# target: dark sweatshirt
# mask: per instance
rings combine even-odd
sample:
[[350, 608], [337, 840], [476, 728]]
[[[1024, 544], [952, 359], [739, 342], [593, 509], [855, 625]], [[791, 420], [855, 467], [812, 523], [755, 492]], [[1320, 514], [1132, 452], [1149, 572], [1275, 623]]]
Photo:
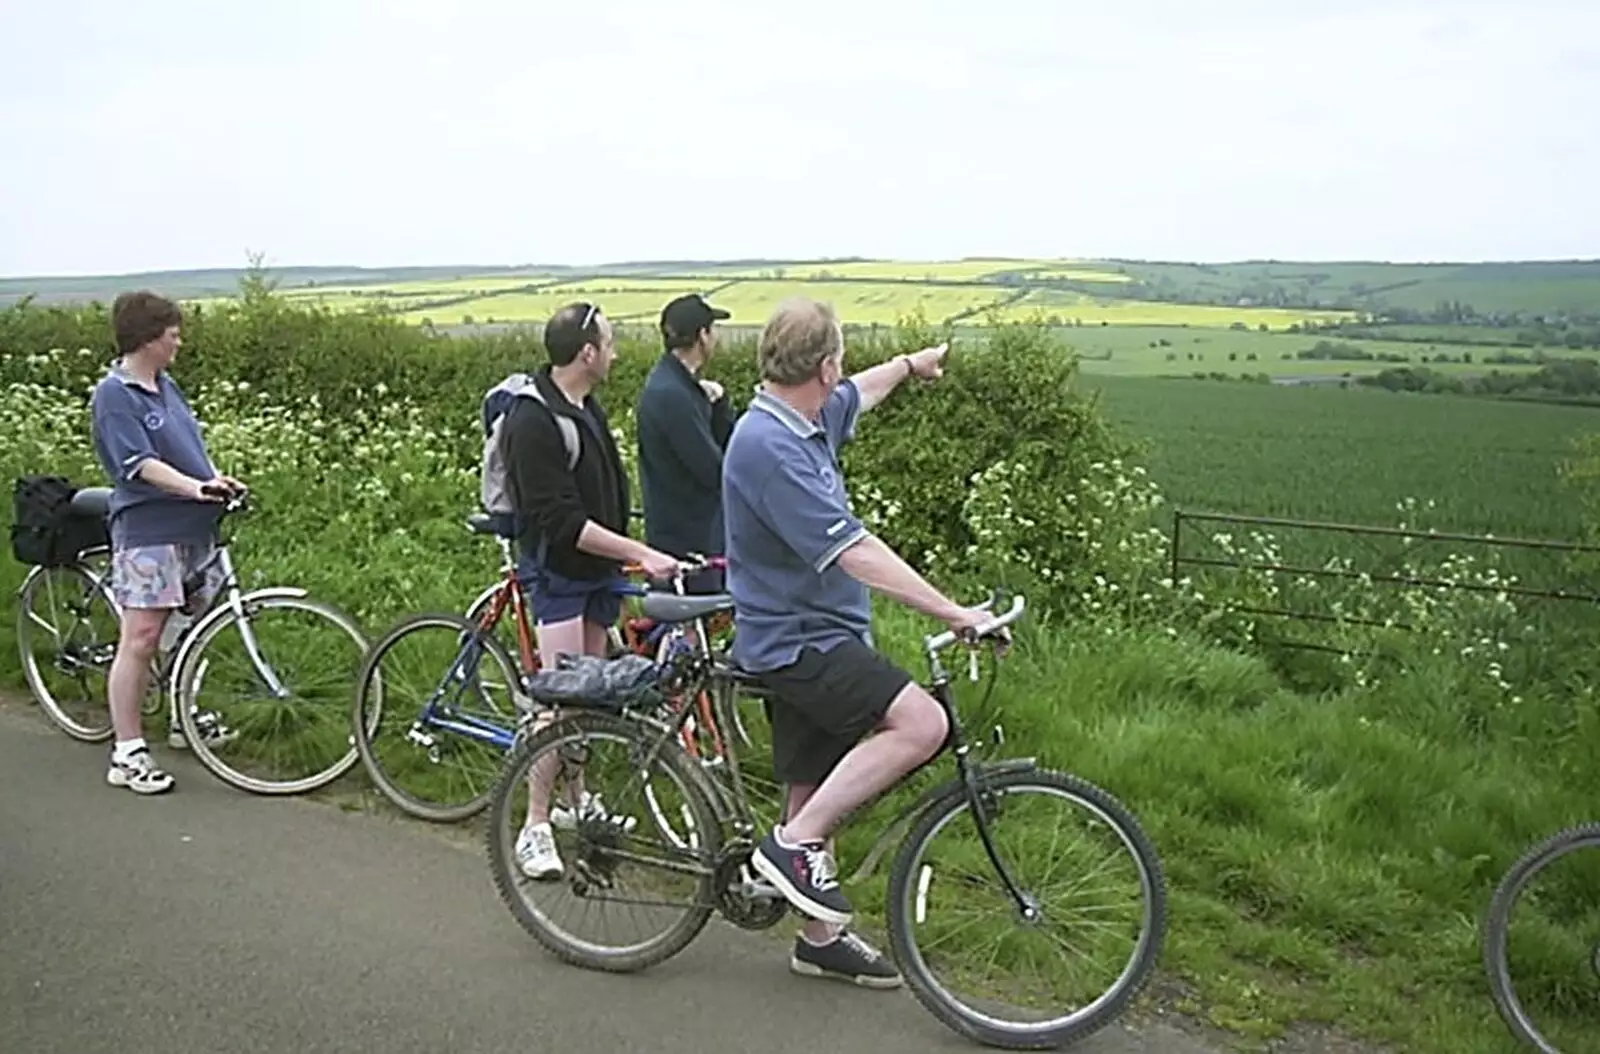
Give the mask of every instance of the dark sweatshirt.
[[[528, 397], [515, 398], [501, 429], [508, 489], [515, 508], [522, 553], [537, 560], [541, 538], [547, 545], [543, 566], [564, 577], [591, 581], [605, 579], [620, 572], [620, 562], [577, 550], [575, 541], [588, 519], [619, 534], [628, 534], [629, 482], [604, 411], [592, 394], [585, 398], [582, 410], [572, 405], [552, 380], [547, 366], [533, 376], [549, 408]], [[568, 472], [566, 450], [552, 413], [570, 417], [578, 426], [579, 458], [573, 470]]]
[[670, 351], [654, 365], [637, 403], [638, 456], [646, 527], [646, 541], [651, 547], [681, 558], [692, 552], [704, 555], [723, 554], [725, 547], [721, 494], [722, 459], [734, 421], [726, 393], [713, 405], [690, 370]]

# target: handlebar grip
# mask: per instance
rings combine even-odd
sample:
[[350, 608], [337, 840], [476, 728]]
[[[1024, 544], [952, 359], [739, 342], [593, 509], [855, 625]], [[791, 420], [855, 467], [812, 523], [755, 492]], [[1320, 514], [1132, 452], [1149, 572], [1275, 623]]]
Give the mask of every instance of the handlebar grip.
[[[1013, 598], [1010, 608], [1006, 613], [989, 620], [974, 629], [965, 637], [970, 641], [981, 640], [1010, 625], [1020, 618], [1025, 609], [1025, 598], [1019, 594]], [[930, 655], [954, 643], [959, 638], [955, 631], [948, 630], [943, 633], [925, 638], [925, 648]], [[980, 605], [979, 610], [988, 610]]]

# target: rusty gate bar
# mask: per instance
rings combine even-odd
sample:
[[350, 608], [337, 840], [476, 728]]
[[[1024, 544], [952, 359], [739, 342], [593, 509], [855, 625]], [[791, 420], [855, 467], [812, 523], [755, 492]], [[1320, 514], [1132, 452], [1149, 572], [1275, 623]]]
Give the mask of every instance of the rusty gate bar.
[[1454, 582], [1444, 579], [1422, 578], [1326, 568], [1301, 567], [1293, 565], [1258, 563], [1248, 563], [1201, 557], [1185, 557], [1180, 562], [1187, 565], [1221, 567], [1238, 570], [1266, 570], [1288, 574], [1301, 574], [1311, 576], [1347, 578], [1365, 578], [1374, 583], [1388, 583], [1422, 588], [1435, 587], [1465, 591], [1500, 593], [1548, 599], [1579, 600], [1600, 603], [1600, 595], [1573, 593], [1562, 590], [1542, 590], [1508, 584], [1485, 585]]
[[[1182, 551], [1185, 522], [1283, 528], [1322, 533], [1452, 542], [1493, 547], [1575, 553], [1600, 553], [1600, 545], [1554, 540], [1468, 534], [1239, 514], [1200, 512], [1174, 508], [1169, 557], [1171, 580], [1177, 583], [1182, 566], [1209, 567], [1239, 571], [1250, 570], [1327, 578], [1364, 579], [1374, 584], [1389, 584], [1404, 588], [1430, 588], [1513, 595], [1531, 598], [1600, 604], [1600, 595], [1510, 584], [1485, 585], [1395, 574], [1250, 561], [1243, 562], [1200, 556], [1185, 556]], [[1309, 622], [1328, 622], [1412, 631], [1414, 627], [1400, 620], [1385, 621], [1312, 612], [1229, 604], [1229, 610], [1242, 614]], [[1343, 650], [1309, 642], [1280, 641], [1287, 646], [1335, 652]]]
[[1271, 526], [1349, 534], [1415, 538], [1419, 540], [1451, 541], [1498, 546], [1580, 552], [1600, 552], [1600, 545], [1588, 545], [1575, 542], [1428, 531], [1417, 531], [1400, 528], [1321, 521], [1296, 520], [1284, 518], [1215, 513], [1202, 513], [1176, 509], [1174, 513], [1174, 539], [1178, 536], [1179, 526], [1183, 520], [1231, 523], [1242, 525]]

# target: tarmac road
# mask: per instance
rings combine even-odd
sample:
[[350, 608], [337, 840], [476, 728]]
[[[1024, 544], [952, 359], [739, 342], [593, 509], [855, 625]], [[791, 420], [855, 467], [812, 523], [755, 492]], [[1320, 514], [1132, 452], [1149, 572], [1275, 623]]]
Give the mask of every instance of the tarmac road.
[[[878, 992], [790, 975], [785, 940], [735, 930], [715, 919], [685, 953], [643, 974], [621, 977], [564, 968], [521, 931], [495, 895], [480, 848], [420, 823], [343, 810], [314, 801], [252, 797], [218, 783], [184, 753], [154, 748], [180, 782], [168, 795], [146, 798], [104, 784], [105, 747], [75, 743], [51, 727], [30, 701], [0, 699], [0, 1052], [7, 1054], [229, 1054], [381, 1051], [387, 1054], [459, 1051], [758, 1054], [764, 1049], [919, 1054], [930, 1051], [980, 1051], [927, 1014], [906, 991]], [[1073, 1048], [1086, 1054], [1215, 1054], [1177, 1030], [1161, 1025], [1139, 1033], [1117, 1026]]]

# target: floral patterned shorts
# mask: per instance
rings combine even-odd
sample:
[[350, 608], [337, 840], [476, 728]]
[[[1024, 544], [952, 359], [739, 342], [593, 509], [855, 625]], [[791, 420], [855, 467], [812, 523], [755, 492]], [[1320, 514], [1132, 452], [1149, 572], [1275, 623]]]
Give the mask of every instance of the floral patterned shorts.
[[197, 570], [213, 553], [214, 547], [208, 544], [167, 544], [114, 550], [112, 554], [110, 584], [114, 600], [121, 608], [164, 609], [180, 608], [191, 614], [204, 609], [223, 587], [223, 571], [215, 561], [202, 572]]

